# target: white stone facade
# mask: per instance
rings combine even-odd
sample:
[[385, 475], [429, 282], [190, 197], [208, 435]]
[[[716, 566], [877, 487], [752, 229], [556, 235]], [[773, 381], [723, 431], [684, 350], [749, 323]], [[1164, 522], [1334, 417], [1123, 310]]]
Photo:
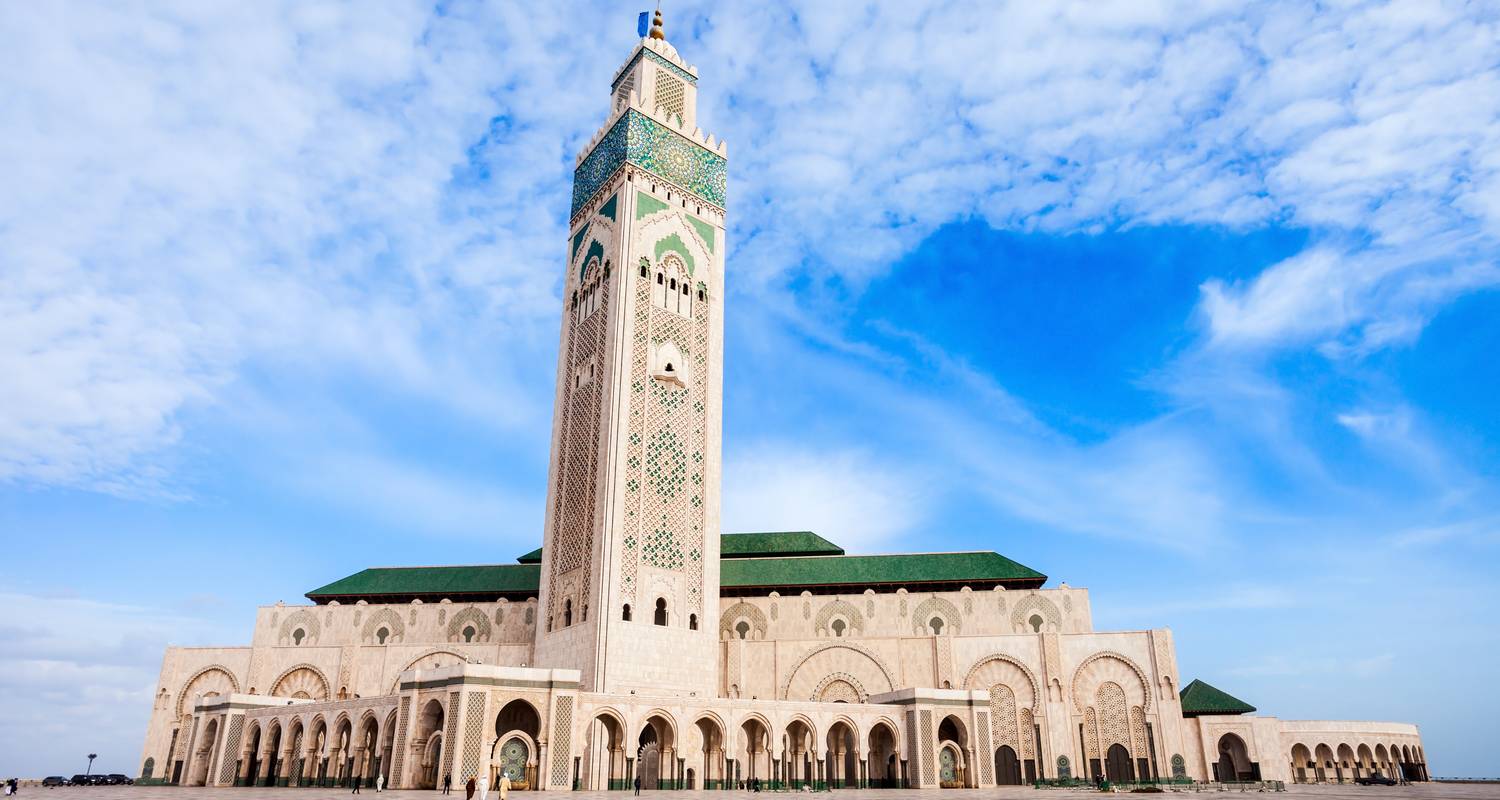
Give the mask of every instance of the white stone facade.
[[168, 649], [143, 754], [142, 778], [194, 785], [341, 785], [382, 775], [390, 788], [431, 787], [504, 771], [520, 789], [624, 788], [638, 777], [650, 786], [713, 788], [750, 781], [843, 786], [986, 786], [1065, 778], [1349, 781], [1373, 772], [1425, 779], [1425, 754], [1415, 725], [1300, 721], [1184, 710], [1171, 630], [1096, 632], [1086, 589], [1009, 588], [989, 578], [918, 592], [884, 579], [861, 590], [721, 591], [719, 504], [725, 230], [722, 192], [725, 145], [696, 127], [697, 72], [656, 36], [642, 41], [615, 78], [608, 121], [579, 157], [567, 263], [543, 555], [535, 591], [523, 599], [468, 602], [425, 591], [430, 601], [375, 594], [357, 603], [262, 607], [248, 647]]

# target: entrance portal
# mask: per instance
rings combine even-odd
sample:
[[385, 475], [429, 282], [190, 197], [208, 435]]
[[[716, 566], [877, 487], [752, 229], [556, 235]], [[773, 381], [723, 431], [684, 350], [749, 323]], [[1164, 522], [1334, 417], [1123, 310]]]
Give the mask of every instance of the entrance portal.
[[998, 785], [1018, 785], [1022, 784], [1020, 764], [1015, 752], [1009, 745], [1003, 745], [994, 753], [995, 773], [995, 778]]

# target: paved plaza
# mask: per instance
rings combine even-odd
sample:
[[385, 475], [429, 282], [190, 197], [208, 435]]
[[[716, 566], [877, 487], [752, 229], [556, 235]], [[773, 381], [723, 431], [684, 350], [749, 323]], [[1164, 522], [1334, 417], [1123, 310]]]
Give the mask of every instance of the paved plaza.
[[[115, 787], [68, 787], [56, 789], [27, 788], [24, 795], [34, 800], [39, 794], [46, 800], [83, 800], [238, 800], [330, 800], [349, 796], [348, 790], [322, 789], [172, 787], [166, 786], [123, 786]], [[1456, 800], [1500, 800], [1500, 783], [1472, 784], [1421, 783], [1397, 787], [1366, 787], [1351, 785], [1292, 785], [1280, 797], [1319, 800], [1395, 800], [1399, 798], [1440, 798]], [[833, 800], [906, 800], [911, 797], [929, 800], [978, 800], [1017, 798], [1075, 800], [1099, 794], [1087, 789], [1033, 789], [1026, 786], [962, 790], [843, 790], [815, 795]], [[756, 795], [746, 792], [702, 791], [645, 791], [641, 796], [647, 800], [749, 800], [753, 797], [769, 799], [782, 795], [767, 792]], [[630, 792], [564, 792], [549, 793], [513, 792], [513, 800], [543, 800], [548, 797], [563, 797], [569, 800], [630, 800]], [[431, 790], [384, 791], [380, 796], [386, 800], [425, 800], [439, 796]], [[1200, 795], [1240, 794], [1205, 790]], [[455, 789], [450, 798], [463, 798], [463, 792]], [[497, 793], [491, 792], [488, 800], [498, 800]], [[365, 789], [361, 795], [374, 795], [373, 790]]]

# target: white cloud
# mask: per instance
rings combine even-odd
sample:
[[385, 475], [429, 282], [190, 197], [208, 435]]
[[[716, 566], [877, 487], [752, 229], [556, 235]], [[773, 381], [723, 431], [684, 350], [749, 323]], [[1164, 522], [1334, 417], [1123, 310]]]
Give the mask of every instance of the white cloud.
[[722, 527], [725, 532], [811, 530], [854, 553], [884, 552], [897, 535], [908, 532], [924, 518], [927, 489], [918, 476], [898, 472], [874, 460], [869, 454], [850, 450], [825, 451], [787, 442], [764, 443], [734, 454], [725, 463]]
[[139, 766], [137, 759], [165, 646], [207, 644], [214, 628], [203, 618], [167, 610], [65, 596], [48, 597], [0, 591], [0, 603], [9, 611], [8, 622], [0, 628], [0, 705], [7, 709], [6, 725], [0, 726], [0, 750], [7, 763], [0, 764], [0, 773], [32, 777], [68, 771], [85, 753], [97, 750], [101, 757], [95, 769], [132, 774]]
[[[521, 360], [548, 351], [571, 152], [604, 113], [606, 80], [630, 43], [619, 10], [449, 4], [441, 15], [412, 0], [371, 10], [357, 4], [29, 4], [0, 19], [0, 46], [12, 56], [1, 119], [11, 144], [0, 157], [11, 190], [0, 199], [0, 366], [11, 379], [0, 384], [0, 479], [142, 492], [161, 485], [185, 410], [217, 404], [251, 362], [318, 372], [330, 363], [385, 377], [490, 425], [524, 424], [494, 412], [547, 397], [487, 356], [522, 345]], [[1359, 3], [1317, 9], [1196, 2], [1036, 4], [959, 3], [795, 7], [772, 3], [674, 9], [668, 33], [702, 69], [704, 127], [730, 139], [734, 273], [753, 294], [802, 268], [859, 281], [877, 274], [943, 223], [976, 215], [996, 227], [1069, 231], [1138, 224], [1311, 225], [1332, 238], [1242, 284], [1206, 283], [1203, 310], [1218, 340], [1258, 348], [1319, 341], [1334, 356], [1411, 340], [1435, 308], [1460, 293], [1500, 282], [1494, 263], [1500, 189], [1500, 97], [1494, 13], [1476, 7]]]

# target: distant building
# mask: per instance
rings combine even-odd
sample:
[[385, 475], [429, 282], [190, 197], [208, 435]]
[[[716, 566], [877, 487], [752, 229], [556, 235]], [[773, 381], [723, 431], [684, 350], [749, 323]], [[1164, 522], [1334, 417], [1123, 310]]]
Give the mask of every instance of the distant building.
[[249, 647], [168, 649], [146, 738], [142, 778], [192, 785], [342, 785], [384, 774], [388, 788], [422, 788], [503, 770], [518, 788], [543, 789], [653, 787], [716, 788], [747, 781], [845, 786], [988, 786], [1058, 778], [1347, 781], [1376, 772], [1425, 781], [1425, 757], [1417, 727], [1401, 723], [1293, 722], [1251, 715], [1255, 708], [1199, 680], [1181, 686], [1170, 630], [1096, 632], [1086, 589], [1045, 586], [1046, 576], [993, 552], [852, 555], [811, 532], [719, 534], [726, 147], [698, 127], [696, 72], [663, 37], [658, 21], [614, 77], [609, 116], [576, 162], [543, 548], [509, 565], [368, 569], [308, 593], [313, 605], [261, 607]]

